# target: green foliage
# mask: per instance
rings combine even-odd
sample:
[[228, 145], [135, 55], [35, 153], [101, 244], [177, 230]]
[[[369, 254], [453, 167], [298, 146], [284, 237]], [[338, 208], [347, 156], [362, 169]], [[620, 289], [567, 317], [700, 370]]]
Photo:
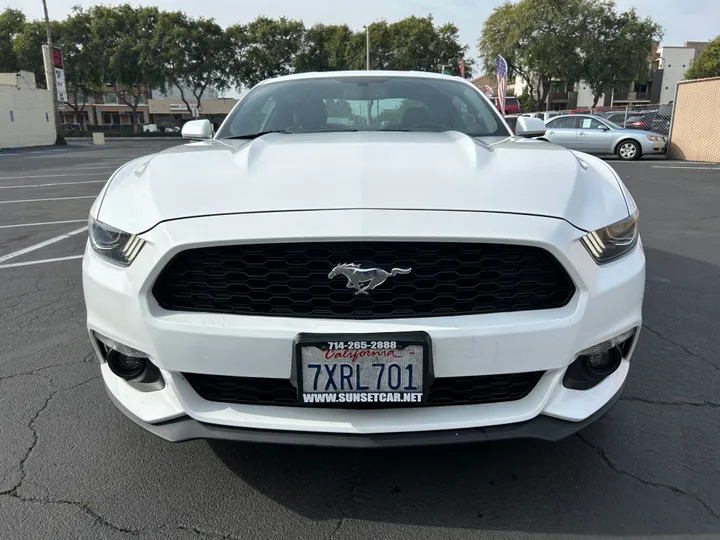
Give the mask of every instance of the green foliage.
[[653, 41], [661, 36], [661, 28], [649, 19], [641, 19], [633, 10], [617, 15], [613, 0], [521, 0], [515, 4], [507, 2], [496, 9], [486, 21], [478, 44], [486, 71], [493, 74], [495, 58], [500, 53], [507, 59], [511, 76], [520, 75], [528, 87], [531, 95], [539, 95], [541, 108], [546, 101], [552, 80], [575, 81], [583, 80], [589, 83], [594, 92], [599, 91], [598, 97], [613, 83], [630, 83], [647, 72], [648, 58]]
[[[155, 7], [133, 7], [127, 3], [116, 7], [101, 5], [91, 7], [87, 14], [90, 19], [90, 47], [98, 53], [101, 69], [100, 77], [114, 88], [120, 102], [129, 106], [135, 118], [140, 99], [145, 89], [162, 87], [167, 81], [167, 72], [163, 51], [156, 47], [160, 11]], [[139, 125], [135, 122], [135, 130], [139, 131]], [[78, 8], [77, 13], [85, 13]]]
[[[190, 111], [190, 100], [200, 103], [208, 87], [223, 92], [232, 85], [242, 88], [251, 87], [266, 79], [297, 72], [366, 69], [366, 29], [354, 31], [346, 25], [315, 25], [306, 29], [302, 21], [283, 18], [259, 17], [250, 23], [233, 25], [224, 30], [212, 19], [192, 18], [179, 11], [161, 11], [157, 8], [125, 4], [114, 6], [101, 4], [88, 8], [76, 7], [63, 22], [52, 21], [53, 41], [63, 49], [71, 105], [77, 113], [84, 108], [84, 97], [104, 85], [111, 86], [120, 103], [127, 105], [135, 114], [141, 97], [147, 90], [177, 87]], [[369, 25], [371, 69], [413, 70], [437, 72], [446, 64], [453, 75], [460, 75], [460, 60], [467, 54], [468, 46], [460, 44], [457, 26], [451, 24], [435, 25], [432, 16], [418, 17], [413, 16], [395, 22], [377, 21]], [[27, 22], [20, 11], [7, 9], [0, 16], [0, 64], [10, 71], [20, 68], [35, 71], [39, 86], [45, 84], [41, 47], [47, 41], [42, 21]], [[472, 60], [466, 61], [466, 77], [472, 73]]]
[[350, 44], [353, 34], [348, 25], [329, 25], [317, 24], [306, 30], [303, 38], [301, 48], [294, 60], [294, 72], [315, 72], [345, 70], [350, 68]]
[[13, 44], [18, 34], [22, 32], [26, 22], [25, 16], [21, 11], [9, 8], [6, 8], [0, 15], [0, 72], [16, 72], [19, 68], [16, 52], [14, 50]]
[[710, 44], [693, 62], [690, 68], [685, 75], [684, 79], [694, 79], [714, 77], [720, 77], [720, 36], [714, 39]]
[[584, 55], [581, 75], [592, 91], [594, 98], [594, 108], [603, 94], [614, 89], [626, 88], [635, 81], [645, 82], [650, 78], [649, 69], [649, 54], [654, 42], [661, 37], [661, 27], [648, 18], [640, 18], [633, 9], [618, 15], [614, 9], [614, 4], [604, 3], [596, 5], [590, 12], [587, 25], [590, 30], [583, 43]]
[[[42, 45], [47, 44], [47, 37], [45, 23], [38, 20], [26, 23], [21, 31], [16, 37], [13, 45], [16, 56], [19, 69], [34, 72], [38, 87], [42, 88], [46, 88], [46, 80], [44, 64], [42, 54]], [[51, 21], [51, 34], [54, 42], [60, 38], [62, 23], [55, 21]]]
[[232, 48], [230, 38], [214, 20], [201, 18], [193, 19], [180, 12], [162, 12], [158, 24], [154, 46], [161, 54], [165, 62], [166, 72], [160, 88], [166, 89], [167, 86], [174, 86], [178, 88], [190, 114], [192, 110], [184, 89], [189, 89], [199, 107], [203, 96], [209, 86], [221, 92], [230, 86], [229, 72], [232, 59]]
[[68, 104], [77, 112], [84, 110], [87, 96], [100, 85], [102, 77], [100, 52], [92, 46], [90, 32], [91, 21], [89, 13], [74, 8], [71, 15], [60, 24], [59, 36], [53, 39], [53, 43], [62, 49], [65, 73], [68, 90]]
[[238, 25], [232, 26], [227, 29], [233, 48], [233, 59], [231, 70], [233, 79], [237, 87], [245, 86], [251, 87], [266, 79], [289, 74], [293, 72], [293, 66], [302, 48], [305, 29], [303, 22], [285, 18], [273, 19], [265, 17], [259, 17], [246, 25]]
[[524, 112], [534, 112], [536, 109], [536, 104], [531, 95], [527, 87], [524, 89], [522, 94], [518, 97], [518, 101], [519, 101]]

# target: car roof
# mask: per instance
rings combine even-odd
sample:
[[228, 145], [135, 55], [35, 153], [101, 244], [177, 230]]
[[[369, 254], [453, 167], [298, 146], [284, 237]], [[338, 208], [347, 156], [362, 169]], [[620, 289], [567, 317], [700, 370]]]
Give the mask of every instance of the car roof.
[[340, 77], [345, 78], [359, 78], [373, 76], [384, 77], [407, 78], [419, 78], [461, 81], [473, 86], [472, 83], [461, 77], [441, 74], [433, 72], [413, 71], [369, 70], [355, 70], [351, 71], [306, 72], [281, 76], [263, 81], [259, 84], [268, 84], [285, 81], [317, 79], [336, 78]]

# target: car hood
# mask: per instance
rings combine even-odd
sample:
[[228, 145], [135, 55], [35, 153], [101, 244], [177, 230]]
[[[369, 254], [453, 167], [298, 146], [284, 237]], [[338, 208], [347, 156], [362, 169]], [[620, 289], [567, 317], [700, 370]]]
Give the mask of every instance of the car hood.
[[627, 205], [616, 175], [605, 162], [540, 141], [513, 138], [480, 140], [457, 132], [431, 133], [353, 132], [349, 133], [270, 134], [254, 140], [214, 140], [174, 147], [126, 164], [113, 175], [93, 207], [94, 216], [106, 223], [132, 233], [144, 232], [165, 220], [221, 214], [344, 209], [405, 209], [516, 213], [561, 218], [584, 230], [600, 228], [628, 216]]

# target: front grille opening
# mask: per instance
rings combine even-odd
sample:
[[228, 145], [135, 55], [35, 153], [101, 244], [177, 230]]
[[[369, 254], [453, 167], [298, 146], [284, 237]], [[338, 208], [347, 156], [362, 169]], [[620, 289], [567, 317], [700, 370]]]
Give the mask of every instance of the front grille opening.
[[[181, 252], [170, 261], [154, 284], [153, 294], [159, 305], [166, 310], [268, 316], [344, 319], [411, 318], [507, 312], [558, 308], [568, 304], [575, 291], [574, 284], [560, 263], [546, 250], [532, 246], [491, 244], [434, 242], [332, 242], [326, 243], [263, 244], [198, 248]], [[356, 290], [347, 287], [347, 279], [341, 275], [331, 279], [327, 275], [337, 264], [356, 263], [365, 268], [411, 268], [411, 273], [395, 275], [367, 294], [355, 294]]]
[[[513, 374], [480, 376], [436, 378], [430, 386], [428, 401], [420, 406], [442, 406], [499, 403], [523, 399], [533, 390], [544, 372], [529, 372]], [[183, 375], [200, 397], [208, 401], [250, 405], [297, 406], [310, 406], [316, 408], [320, 405], [306, 405], [298, 400], [297, 390], [288, 379], [275, 379], [224, 376], [184, 373]], [[384, 404], [348, 404], [344, 406], [329, 405], [333, 408], [383, 408]]]

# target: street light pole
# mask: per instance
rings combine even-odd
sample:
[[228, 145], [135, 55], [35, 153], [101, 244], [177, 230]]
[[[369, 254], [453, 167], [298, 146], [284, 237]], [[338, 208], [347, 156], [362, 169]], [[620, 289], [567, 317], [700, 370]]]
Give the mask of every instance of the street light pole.
[[47, 79], [53, 96], [53, 112], [55, 120], [56, 134], [56, 145], [65, 145], [67, 144], [62, 134], [58, 105], [57, 87], [55, 75], [55, 69], [52, 60], [52, 54], [53, 48], [51, 30], [51, 26], [49, 18], [46, 0], [42, 0], [43, 5], [48, 49], [50, 57], [50, 62]]
[[365, 26], [366, 32], [366, 69], [370, 71], [370, 37], [369, 26]]

